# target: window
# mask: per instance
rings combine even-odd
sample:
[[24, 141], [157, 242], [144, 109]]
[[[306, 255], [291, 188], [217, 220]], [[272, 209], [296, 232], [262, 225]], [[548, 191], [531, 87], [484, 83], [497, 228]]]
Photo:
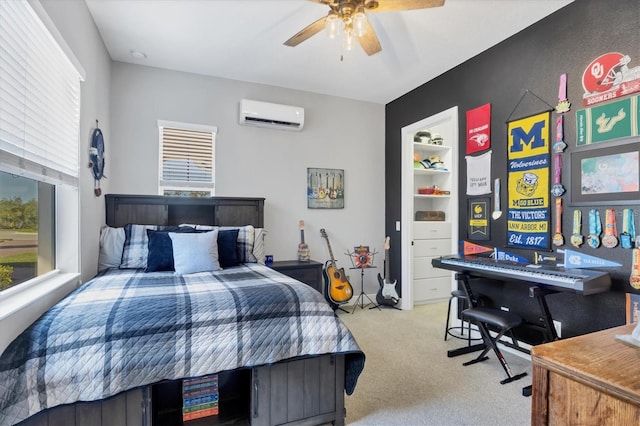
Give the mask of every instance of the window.
[[29, 280], [41, 274], [53, 271], [55, 264], [54, 236], [52, 232], [54, 220], [54, 186], [46, 183], [6, 173], [0, 171], [0, 291]]
[[215, 192], [214, 178], [215, 174], [215, 137], [217, 130], [215, 126], [210, 126], [162, 121], [158, 122], [160, 138], [159, 195], [188, 196], [213, 196]]
[[80, 85], [82, 71], [38, 2], [16, 1], [0, 1], [0, 291], [55, 270], [77, 273], [79, 269], [77, 232], [78, 204]]

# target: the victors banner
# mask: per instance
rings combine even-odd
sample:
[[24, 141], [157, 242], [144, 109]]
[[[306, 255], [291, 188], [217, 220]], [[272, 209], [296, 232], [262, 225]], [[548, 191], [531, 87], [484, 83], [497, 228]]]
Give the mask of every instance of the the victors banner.
[[550, 111], [536, 115], [508, 122], [508, 189], [507, 244], [516, 247], [540, 249], [549, 249], [550, 243]]

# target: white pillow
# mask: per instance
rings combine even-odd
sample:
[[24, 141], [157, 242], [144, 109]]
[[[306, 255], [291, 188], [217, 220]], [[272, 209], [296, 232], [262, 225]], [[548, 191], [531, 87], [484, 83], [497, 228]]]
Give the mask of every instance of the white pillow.
[[177, 233], [169, 232], [168, 234], [172, 241], [175, 273], [180, 275], [200, 272], [220, 270], [217, 242], [218, 233], [217, 229], [210, 232], [200, 233]]
[[[195, 227], [196, 230], [210, 230], [215, 229], [222, 230], [239, 229], [237, 241], [238, 247], [238, 254], [240, 263], [255, 263], [259, 261], [254, 248], [257, 228], [252, 225], [236, 226], [218, 226], [204, 225], [182, 224], [179, 226], [186, 226]], [[261, 256], [262, 260], [260, 263], [264, 264], [264, 247], [262, 247], [262, 255], [260, 251], [256, 253]]]
[[98, 271], [101, 271], [108, 268], [118, 268], [121, 262], [123, 252], [123, 248], [125, 240], [125, 232], [123, 227], [115, 228], [105, 225], [101, 228], [100, 235], [99, 248]]

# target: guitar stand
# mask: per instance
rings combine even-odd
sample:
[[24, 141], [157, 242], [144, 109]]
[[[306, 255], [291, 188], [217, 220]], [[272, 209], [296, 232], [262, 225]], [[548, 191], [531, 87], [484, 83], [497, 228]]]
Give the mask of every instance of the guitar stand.
[[347, 311], [347, 310], [343, 308], [338, 305], [334, 308], [334, 313], [336, 310], [340, 310], [346, 313], [349, 313], [349, 311]]
[[[353, 314], [358, 307], [358, 303], [360, 303], [360, 308], [363, 309], [373, 303], [374, 306], [369, 309], [377, 308], [376, 307], [380, 310], [379, 305], [375, 305], [374, 301], [363, 291], [364, 285], [364, 269], [376, 268], [374, 266], [370, 266], [366, 268], [359, 268], [355, 267], [350, 269], [361, 269], [361, 291], [356, 301], [353, 309], [351, 313]], [[369, 301], [365, 306], [364, 301], [365, 296]]]
[[396, 307], [398, 306], [382, 304], [378, 304], [369, 308], [370, 310], [373, 309], [378, 308], [380, 311], [382, 307], [383, 308], [390, 308], [398, 310], [402, 310], [403, 309]]

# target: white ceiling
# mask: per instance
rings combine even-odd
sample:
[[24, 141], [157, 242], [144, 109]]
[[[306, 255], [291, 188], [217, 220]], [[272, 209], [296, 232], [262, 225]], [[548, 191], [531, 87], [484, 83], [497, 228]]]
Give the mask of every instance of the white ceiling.
[[[341, 62], [341, 43], [327, 38], [323, 31], [295, 47], [283, 46], [284, 42], [303, 28], [326, 15], [329, 9], [327, 5], [301, 0], [85, 0], [88, 6], [110, 55], [113, 60], [275, 86], [384, 104], [393, 100], [525, 28], [574, 0], [446, 0], [444, 7], [399, 12], [369, 13], [368, 17], [381, 43], [382, 52], [368, 57], [357, 43]], [[146, 59], [137, 59], [130, 54], [132, 50], [146, 53]]]

